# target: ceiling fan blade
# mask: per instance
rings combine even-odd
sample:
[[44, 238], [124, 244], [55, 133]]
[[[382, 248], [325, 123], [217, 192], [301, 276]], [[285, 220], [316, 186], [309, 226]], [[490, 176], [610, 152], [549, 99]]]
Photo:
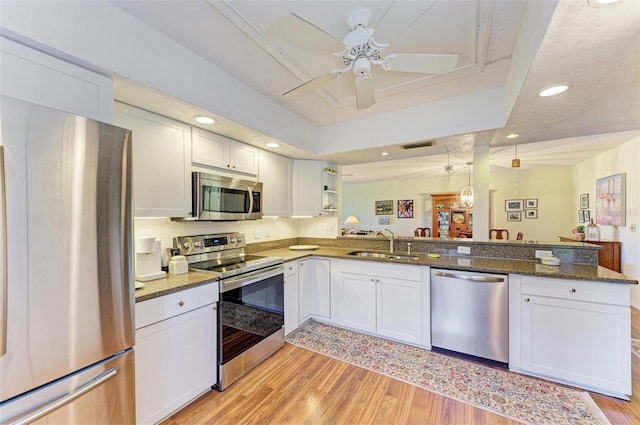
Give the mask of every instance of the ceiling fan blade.
[[269, 35], [279, 39], [294, 43], [302, 47], [316, 49], [324, 52], [338, 52], [344, 50], [344, 46], [341, 41], [292, 12], [277, 19], [271, 26], [268, 31]]
[[356, 77], [355, 81], [356, 85], [356, 99], [357, 109], [359, 110], [368, 108], [375, 104], [375, 97], [373, 81], [373, 77], [370, 73], [365, 75]]
[[294, 100], [307, 93], [312, 91], [333, 80], [339, 77], [342, 74], [337, 72], [335, 73], [330, 73], [321, 75], [310, 80], [287, 92], [283, 94], [283, 97], [288, 100]]
[[457, 63], [458, 59], [458, 55], [442, 54], [398, 54], [386, 56], [383, 61], [383, 68], [388, 71], [394, 71], [444, 75], [453, 70]]

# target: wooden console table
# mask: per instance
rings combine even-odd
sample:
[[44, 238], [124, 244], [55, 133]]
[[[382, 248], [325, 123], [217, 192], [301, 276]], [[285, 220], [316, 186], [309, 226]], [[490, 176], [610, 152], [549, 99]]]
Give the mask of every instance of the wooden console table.
[[615, 241], [579, 241], [572, 237], [564, 237], [560, 236], [560, 241], [569, 242], [583, 242], [602, 246], [602, 249], [598, 251], [598, 263], [599, 265], [621, 273], [621, 242]]

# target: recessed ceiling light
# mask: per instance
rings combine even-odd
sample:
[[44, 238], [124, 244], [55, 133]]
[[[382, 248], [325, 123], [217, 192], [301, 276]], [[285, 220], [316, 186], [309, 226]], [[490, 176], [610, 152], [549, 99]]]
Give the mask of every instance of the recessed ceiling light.
[[390, 154], [387, 152], [382, 152], [381, 155], [383, 156], [387, 156]]
[[211, 124], [215, 123], [215, 120], [213, 118], [206, 116], [198, 115], [193, 118], [196, 120], [196, 121], [202, 124]]
[[506, 136], [506, 139], [511, 139], [518, 138], [519, 136], [519, 134], [515, 133], [511, 133]]
[[540, 95], [538, 96], [545, 97], [556, 95], [561, 93], [567, 90], [569, 86], [565, 85], [556, 85], [547, 88], [543, 90], [538, 94]]
[[272, 148], [277, 148], [281, 146], [277, 143], [273, 142], [270, 142], [266, 144], [266, 146]]

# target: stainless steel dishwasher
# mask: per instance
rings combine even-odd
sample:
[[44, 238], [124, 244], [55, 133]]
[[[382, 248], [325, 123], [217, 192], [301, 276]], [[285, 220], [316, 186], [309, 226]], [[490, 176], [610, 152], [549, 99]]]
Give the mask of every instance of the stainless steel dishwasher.
[[431, 290], [431, 339], [432, 346], [467, 354], [508, 364], [509, 353], [508, 298], [508, 276], [464, 271], [437, 269], [432, 268], [430, 284]]

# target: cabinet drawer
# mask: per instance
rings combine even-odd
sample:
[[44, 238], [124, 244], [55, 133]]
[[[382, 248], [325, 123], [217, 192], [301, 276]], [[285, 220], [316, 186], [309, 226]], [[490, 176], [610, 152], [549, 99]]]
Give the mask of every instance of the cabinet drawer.
[[620, 284], [610, 284], [597, 282], [555, 279], [525, 276], [522, 277], [522, 294], [537, 295], [572, 300], [624, 306], [629, 306], [630, 302], [630, 289], [628, 285]]
[[341, 260], [339, 263], [339, 270], [342, 272], [368, 275], [416, 281], [421, 281], [421, 267], [412, 265], [383, 263], [381, 262], [361, 260]]
[[193, 288], [170, 294], [138, 303], [135, 306], [135, 328], [139, 329], [143, 327], [175, 316], [218, 301], [219, 297], [218, 288], [218, 281]]
[[298, 272], [298, 262], [296, 261], [292, 261], [290, 262], [286, 262], [284, 265], [284, 276], [286, 277], [296, 275]]

